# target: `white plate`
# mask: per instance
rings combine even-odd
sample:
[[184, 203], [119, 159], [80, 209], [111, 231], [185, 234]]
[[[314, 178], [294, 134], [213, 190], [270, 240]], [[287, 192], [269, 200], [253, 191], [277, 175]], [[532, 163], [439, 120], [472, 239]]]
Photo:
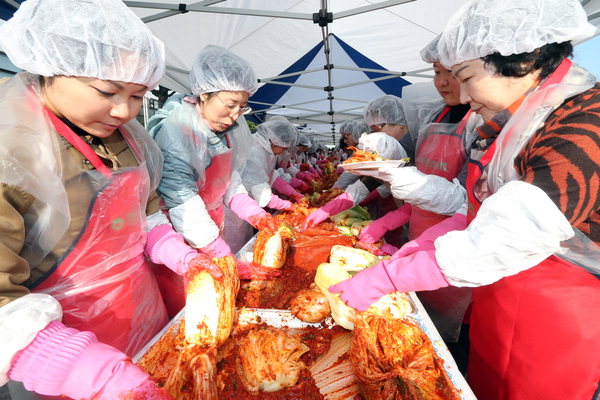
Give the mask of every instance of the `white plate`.
[[383, 161], [371, 161], [361, 162], [346, 164], [339, 164], [343, 169], [348, 172], [359, 175], [364, 175], [377, 177], [379, 173], [378, 169], [383, 166], [396, 167], [400, 167], [405, 165], [407, 163], [403, 160], [387, 160]]

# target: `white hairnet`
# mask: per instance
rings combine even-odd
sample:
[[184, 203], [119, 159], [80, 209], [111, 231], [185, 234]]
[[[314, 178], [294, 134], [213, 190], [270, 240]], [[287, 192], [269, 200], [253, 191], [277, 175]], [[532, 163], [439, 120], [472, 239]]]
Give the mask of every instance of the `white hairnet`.
[[466, 4], [451, 18], [443, 32], [438, 45], [440, 61], [443, 65], [450, 67], [465, 61], [477, 59], [497, 52], [504, 56], [530, 52], [547, 44], [584, 39], [593, 35], [595, 27], [587, 22], [586, 14], [578, 0], [513, 0], [509, 1], [487, 0], [476, 0]]
[[383, 159], [397, 160], [406, 157], [406, 152], [397, 140], [383, 132], [377, 132], [369, 134], [363, 134], [359, 139], [358, 148], [366, 151], [377, 152]]
[[370, 130], [367, 124], [362, 120], [347, 120], [341, 124], [339, 130], [340, 134], [349, 133], [353, 139], [357, 142], [360, 137], [363, 133], [370, 133]]
[[165, 71], [164, 44], [153, 35], [143, 22], [120, 0], [26, 0], [10, 20], [0, 26], [0, 45], [15, 65], [27, 71], [44, 76], [55, 76], [60, 75], [92, 78], [141, 84], [153, 89]]
[[257, 127], [256, 134], [268, 139], [273, 145], [288, 148], [296, 144], [298, 135], [296, 127], [289, 122], [285, 119], [271, 119], [261, 124]]
[[432, 64], [439, 61], [439, 54], [437, 49], [440, 38], [441, 35], [438, 35], [428, 44], [420, 51], [420, 55], [423, 61], [427, 62]]
[[310, 139], [307, 135], [300, 133], [299, 132], [298, 144], [296, 145], [306, 147], [311, 147], [312, 145], [312, 143]]
[[364, 119], [367, 125], [382, 124], [386, 124], [407, 125], [406, 117], [404, 112], [401, 98], [391, 95], [385, 95], [370, 102], [364, 109], [363, 114]]
[[255, 93], [258, 87], [258, 82], [253, 69], [248, 62], [226, 49], [218, 46], [209, 45], [199, 52], [190, 72], [191, 91], [195, 95], [206, 93], [222, 91], [246, 91], [251, 95]]

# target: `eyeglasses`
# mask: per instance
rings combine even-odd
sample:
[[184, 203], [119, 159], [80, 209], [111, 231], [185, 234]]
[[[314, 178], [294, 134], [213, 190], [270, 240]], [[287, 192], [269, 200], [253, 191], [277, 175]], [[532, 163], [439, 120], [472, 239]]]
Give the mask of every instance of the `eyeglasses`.
[[241, 115], [249, 112], [252, 110], [250, 106], [241, 107], [240, 105], [228, 104], [220, 98], [218, 94], [214, 96], [217, 97], [229, 112], [231, 116], [231, 114]]

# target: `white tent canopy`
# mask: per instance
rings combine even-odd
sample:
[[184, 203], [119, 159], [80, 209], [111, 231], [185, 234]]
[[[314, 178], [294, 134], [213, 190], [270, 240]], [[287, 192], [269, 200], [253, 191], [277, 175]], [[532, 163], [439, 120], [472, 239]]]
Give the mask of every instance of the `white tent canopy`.
[[[320, 0], [207, 0], [182, 4], [173, 0], [125, 1], [148, 25], [153, 32], [165, 42], [167, 51], [167, 75], [160, 84], [180, 92], [189, 92], [188, 72], [198, 51], [208, 44], [218, 45], [229, 49], [250, 62], [261, 82], [274, 83], [274, 79], [324, 39], [330, 38], [317, 57], [303, 70], [287, 92], [274, 103], [269, 104], [268, 115], [283, 114], [294, 122], [308, 123], [313, 130], [331, 135], [332, 123], [338, 124], [348, 118], [359, 117], [365, 103], [383, 94], [351, 61], [329, 34], [333, 34], [351, 47], [389, 72], [381, 75], [374, 80], [401, 76], [412, 83], [432, 80], [431, 66], [420, 59], [419, 51], [442, 31], [448, 19], [467, 0]], [[589, 15], [598, 16], [600, 0], [581, 0]], [[333, 92], [322, 89], [326, 87], [333, 87]], [[325, 65], [333, 65], [333, 69], [327, 70]]]
[[[189, 92], [188, 72], [199, 50], [209, 44], [224, 46], [250, 62], [262, 83], [271, 81], [327, 37], [332, 34], [388, 72], [374, 79], [387, 79], [399, 76], [412, 83], [431, 81], [431, 67], [420, 59], [419, 51], [443, 29], [448, 19], [466, 0], [236, 0], [159, 0], [133, 1], [125, 0], [126, 4], [145, 21], [154, 34], [165, 42], [167, 57], [167, 74], [161, 82], [162, 86], [183, 93]], [[272, 107], [271, 113], [280, 113], [292, 118], [312, 119], [313, 129], [322, 121], [326, 131], [330, 131], [331, 122], [339, 123], [352, 114], [358, 114], [359, 105], [371, 100], [378, 94], [364, 89], [355, 83], [367, 80], [364, 76], [348, 74], [354, 66], [342, 57], [344, 53], [336, 50], [336, 43], [331, 42], [324, 49], [331, 49], [326, 62], [324, 50], [314, 65], [309, 65], [295, 83], [294, 90], [302, 85], [314, 87], [311, 91], [295, 90], [299, 97], [292, 96], [291, 90]], [[600, 0], [580, 0], [593, 23], [600, 23]], [[346, 95], [339, 94], [343, 85], [359, 93], [359, 97], [349, 97], [351, 103], [332, 105], [328, 98], [332, 92], [334, 98], [343, 99]], [[0, 12], [16, 7], [22, 0], [0, 0]], [[333, 92], [318, 89], [333, 86]], [[312, 112], [301, 113], [299, 108], [307, 108]], [[333, 64], [333, 69], [325, 70], [325, 64]], [[310, 106], [302, 107], [302, 103], [311, 100]]]

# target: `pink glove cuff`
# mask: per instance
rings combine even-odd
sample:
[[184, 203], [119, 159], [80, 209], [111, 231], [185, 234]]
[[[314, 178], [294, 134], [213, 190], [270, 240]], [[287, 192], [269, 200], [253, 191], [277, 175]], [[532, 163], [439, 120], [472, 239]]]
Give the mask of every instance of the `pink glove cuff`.
[[281, 210], [286, 210], [291, 208], [292, 207], [292, 203], [290, 201], [284, 200], [275, 195], [272, 195], [267, 207], [274, 209]]
[[450, 285], [445, 278], [440, 269], [435, 258], [435, 249], [424, 251], [418, 251], [408, 256], [400, 258], [394, 258], [380, 262], [387, 273], [390, 280], [398, 292], [403, 292], [429, 290], [433, 290]]
[[389, 231], [396, 229], [401, 226], [405, 224], [409, 221], [411, 214], [411, 205], [407, 203], [400, 207], [390, 212], [383, 217], [384, 221], [384, 225], [387, 229]]
[[162, 224], [153, 228], [147, 235], [147, 239], [145, 249], [146, 253], [153, 263], [163, 264], [178, 274], [183, 275], [187, 270], [188, 263], [196, 256], [197, 251], [186, 244], [180, 234], [174, 231], [170, 225], [166, 224]]
[[213, 258], [219, 258], [227, 256], [232, 254], [231, 250], [227, 243], [219, 236], [212, 242], [208, 245], [200, 249], [200, 251]]
[[326, 211], [330, 215], [334, 215], [338, 213], [353, 207], [354, 203], [352, 197], [349, 193], [343, 193], [334, 199], [329, 202], [320, 209]]
[[398, 251], [399, 249], [391, 244], [385, 243], [381, 246], [380, 250], [384, 253], [388, 255], [392, 255]]
[[297, 201], [303, 196], [298, 193], [293, 187], [282, 179], [283, 178], [278, 177], [273, 184], [273, 188], [280, 193], [288, 197]]
[[63, 394], [62, 386], [72, 371], [73, 367], [85, 349], [91, 344], [97, 342], [96, 336], [91, 332], [81, 332], [75, 329], [65, 327], [61, 322], [53, 321], [46, 328], [38, 333], [32, 343], [14, 357], [11, 368], [8, 375], [10, 379], [24, 383], [25, 389], [46, 395], [56, 395]]
[[305, 184], [302, 180], [298, 179], [299, 178], [292, 177], [290, 180], [290, 186], [292, 186], [292, 188], [297, 188]]
[[238, 217], [251, 224], [250, 219], [259, 219], [267, 213], [266, 211], [259, 206], [257, 202], [248, 195], [243, 193], [241, 193], [234, 196], [231, 200], [229, 204], [230, 208], [238, 215]]

